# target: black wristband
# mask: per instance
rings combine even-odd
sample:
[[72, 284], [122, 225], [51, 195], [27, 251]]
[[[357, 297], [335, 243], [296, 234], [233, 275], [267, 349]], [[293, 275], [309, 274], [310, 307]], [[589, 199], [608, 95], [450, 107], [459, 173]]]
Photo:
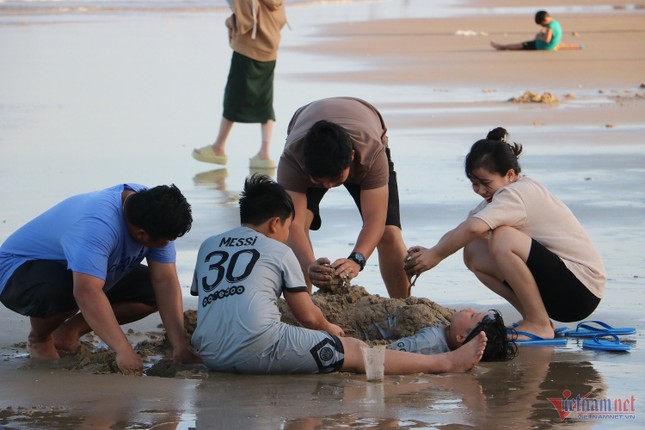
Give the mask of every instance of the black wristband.
[[353, 252], [349, 255], [348, 259], [353, 261], [360, 265], [360, 272], [364, 269], [366, 262], [365, 256], [361, 253], [357, 252]]

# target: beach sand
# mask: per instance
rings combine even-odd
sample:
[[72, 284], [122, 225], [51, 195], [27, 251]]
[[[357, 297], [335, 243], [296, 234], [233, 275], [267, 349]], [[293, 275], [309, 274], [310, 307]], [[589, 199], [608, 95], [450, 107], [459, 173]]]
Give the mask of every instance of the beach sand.
[[[522, 347], [519, 358], [509, 363], [482, 363], [468, 374], [389, 376], [381, 383], [367, 383], [363, 375], [283, 376], [245, 376], [209, 373], [200, 368], [165, 369], [175, 377], [127, 377], [95, 367], [97, 352], [85, 363], [69, 356], [54, 364], [29, 360], [24, 346], [29, 320], [0, 307], [0, 427], [23, 429], [50, 428], [161, 428], [165, 429], [258, 428], [550, 428], [565, 424], [570, 428], [642, 428], [645, 420], [641, 407], [644, 352], [639, 347], [645, 323], [641, 313], [645, 240], [645, 49], [645, 11], [641, 3], [572, 0], [541, 3], [564, 26], [564, 42], [585, 44], [584, 51], [538, 52], [494, 52], [488, 41], [506, 43], [530, 40], [539, 28], [532, 23], [533, 3], [487, 0], [429, 7], [425, 0], [402, 0], [381, 2], [331, 3], [288, 8], [291, 29], [285, 29], [276, 74], [276, 123], [272, 151], [277, 160], [289, 118], [296, 108], [322, 96], [349, 95], [365, 98], [380, 109], [386, 121], [399, 182], [404, 238], [408, 245], [432, 245], [479, 203], [463, 173], [463, 158], [471, 144], [495, 126], [505, 126], [524, 147], [523, 171], [546, 185], [569, 205], [589, 232], [602, 254], [609, 275], [605, 297], [591, 318], [638, 329], [638, 334], [625, 339], [634, 347], [629, 354], [585, 351], [580, 341], [571, 339], [564, 348]], [[0, 15], [0, 58], [6, 59], [0, 72], [0, 179], [4, 185], [0, 213], [0, 241], [39, 212], [72, 194], [130, 181], [148, 184], [176, 183], [192, 203], [195, 221], [191, 232], [177, 242], [179, 279], [188, 286], [198, 246], [204, 238], [237, 225], [236, 199], [258, 145], [259, 126], [235, 125], [229, 145], [230, 164], [224, 170], [192, 160], [190, 150], [213, 140], [221, 111], [221, 99], [230, 56], [221, 12], [200, 13], [63, 14], [52, 16]], [[508, 323], [518, 318], [517, 312], [479, 284], [456, 254], [419, 279], [413, 293], [451, 309], [469, 306], [500, 309]], [[339, 257], [348, 254], [360, 222], [350, 199], [340, 190], [333, 190], [323, 204], [323, 228], [312, 236], [318, 256]], [[561, 417], [552, 402], [592, 392], [590, 398], [607, 399], [635, 409], [597, 419], [572, 414]], [[124, 327], [133, 343], [155, 344], [146, 364], [152, 366], [164, 335], [157, 316]], [[374, 257], [355, 283], [380, 296], [387, 296]], [[512, 103], [527, 91], [555, 96], [556, 103]], [[98, 338], [87, 338], [89, 349], [101, 347]], [[186, 288], [185, 309], [196, 307]]]

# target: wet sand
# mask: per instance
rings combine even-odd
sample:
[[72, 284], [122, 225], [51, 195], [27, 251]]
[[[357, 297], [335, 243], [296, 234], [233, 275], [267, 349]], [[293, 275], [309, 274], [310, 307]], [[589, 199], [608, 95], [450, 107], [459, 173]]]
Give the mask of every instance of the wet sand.
[[[463, 218], [478, 202], [461, 170], [467, 148], [494, 126], [504, 125], [525, 148], [523, 171], [549, 186], [578, 215], [602, 253], [609, 278], [605, 297], [593, 316], [618, 326], [635, 326], [640, 334], [627, 338], [634, 350], [621, 354], [583, 350], [577, 339], [560, 348], [524, 348], [512, 363], [483, 363], [465, 375], [387, 377], [382, 384], [366, 383], [362, 375], [290, 376], [245, 376], [207, 373], [199, 369], [183, 369], [172, 378], [150, 376], [135, 378], [97, 372], [92, 368], [33, 362], [23, 349], [29, 322], [0, 306], [0, 385], [0, 426], [11, 428], [342, 428], [453, 427], [498, 428], [556, 427], [564, 422], [571, 428], [641, 428], [645, 420], [638, 400], [634, 414], [595, 420], [559, 416], [549, 399], [563, 399], [564, 393], [613, 400], [644, 397], [641, 341], [645, 325], [641, 312], [645, 240], [645, 169], [644, 10], [632, 2], [575, 1], [542, 3], [564, 25], [566, 43], [585, 43], [585, 50], [552, 53], [496, 52], [487, 44], [491, 38], [501, 43], [529, 40], [536, 31], [531, 4], [490, 0], [440, 10], [433, 18], [421, 0], [294, 7], [288, 12], [292, 30], [285, 30], [276, 77], [276, 124], [272, 152], [277, 160], [290, 114], [299, 106], [322, 96], [355, 95], [376, 104], [386, 119], [400, 187], [404, 237], [408, 245], [430, 245]], [[203, 238], [237, 224], [236, 197], [256, 149], [260, 127], [236, 125], [231, 136], [228, 168], [223, 170], [191, 160], [189, 152], [214, 138], [221, 109], [221, 97], [230, 56], [220, 13], [3, 18], [0, 28], [0, 55], [11, 60], [0, 72], [0, 132], [2, 196], [0, 240], [35, 215], [66, 196], [123, 181], [178, 184], [194, 207], [195, 222], [192, 231], [177, 243], [180, 280], [188, 286], [197, 249]], [[518, 319], [517, 313], [483, 288], [455, 255], [419, 279], [413, 294], [452, 309], [467, 306], [499, 308], [508, 322]], [[348, 253], [359, 221], [350, 199], [340, 191], [331, 193], [323, 208], [323, 229], [313, 236], [318, 256], [339, 257]], [[133, 344], [164, 337], [156, 317], [126, 327]], [[372, 293], [386, 296], [374, 257], [356, 282]], [[558, 103], [511, 103], [527, 91], [554, 94]], [[196, 308], [186, 291], [185, 309]]]

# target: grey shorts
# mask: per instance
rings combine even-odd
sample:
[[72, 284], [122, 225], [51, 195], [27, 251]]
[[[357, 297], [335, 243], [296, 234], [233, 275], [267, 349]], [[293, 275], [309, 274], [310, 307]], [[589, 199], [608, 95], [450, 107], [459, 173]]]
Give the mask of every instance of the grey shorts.
[[248, 358], [242, 357], [242, 353], [236, 357], [237, 364], [229, 366], [223, 366], [215, 360], [205, 363], [211, 370], [247, 374], [279, 374], [296, 373], [305, 374], [328, 373], [340, 370], [344, 362], [344, 348], [339, 338], [324, 331], [314, 330], [284, 324], [286, 328], [281, 339], [270, 348], [262, 353], [256, 354]]

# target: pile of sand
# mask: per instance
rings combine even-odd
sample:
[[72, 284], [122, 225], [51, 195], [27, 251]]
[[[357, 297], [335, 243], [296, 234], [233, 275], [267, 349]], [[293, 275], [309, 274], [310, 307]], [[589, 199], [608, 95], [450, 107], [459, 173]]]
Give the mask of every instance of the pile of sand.
[[542, 94], [530, 91], [525, 91], [523, 95], [519, 97], [514, 97], [508, 100], [514, 103], [543, 103], [547, 104], [554, 103], [558, 103], [559, 99], [549, 92], [545, 92]]
[[[345, 335], [368, 341], [394, 340], [403, 337], [413, 335], [421, 328], [438, 325], [446, 325], [454, 310], [447, 309], [425, 298], [412, 297], [405, 299], [392, 299], [369, 294], [362, 286], [352, 286], [347, 288], [341, 287], [329, 292], [319, 291], [312, 295], [313, 302], [318, 306], [329, 321], [343, 328]], [[282, 315], [282, 321], [294, 325], [298, 325], [284, 299], [280, 299], [278, 304]]]

